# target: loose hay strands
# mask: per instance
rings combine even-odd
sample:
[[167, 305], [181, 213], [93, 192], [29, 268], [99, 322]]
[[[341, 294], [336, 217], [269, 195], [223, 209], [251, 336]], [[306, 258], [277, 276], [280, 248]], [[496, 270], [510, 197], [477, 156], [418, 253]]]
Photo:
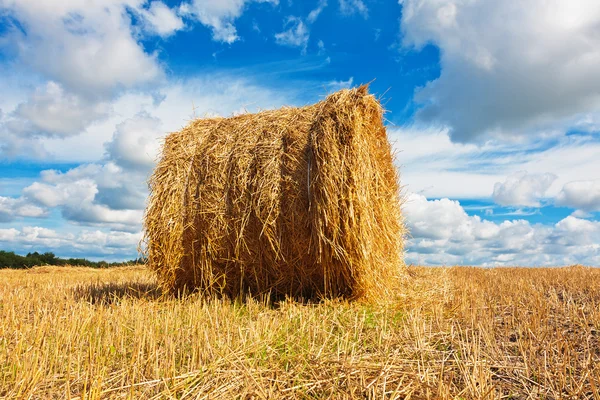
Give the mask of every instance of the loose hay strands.
[[157, 274], [163, 289], [173, 292], [192, 289], [211, 295], [237, 296], [242, 294], [305, 297], [342, 297], [353, 299], [381, 300], [387, 297], [394, 286], [402, 264], [404, 226], [401, 215], [398, 178], [383, 122], [383, 110], [378, 101], [363, 87], [334, 93], [315, 105], [299, 108], [286, 108], [226, 118], [197, 119], [179, 132], [170, 134], [166, 139], [161, 158], [149, 182], [150, 196], [145, 218], [145, 238], [149, 265]]

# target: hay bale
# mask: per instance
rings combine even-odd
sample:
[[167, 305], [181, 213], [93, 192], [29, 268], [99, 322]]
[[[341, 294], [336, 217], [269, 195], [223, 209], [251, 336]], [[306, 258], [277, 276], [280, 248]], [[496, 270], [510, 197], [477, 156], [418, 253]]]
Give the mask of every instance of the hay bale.
[[186, 289], [199, 290], [209, 295], [237, 296], [241, 294], [305, 297], [334, 297], [380, 299], [391, 291], [402, 262], [404, 227], [401, 216], [398, 178], [382, 118], [383, 110], [378, 101], [363, 87], [336, 92], [317, 104], [299, 108], [286, 108], [225, 118], [196, 119], [182, 130], [167, 136], [160, 161], [149, 181], [150, 195], [144, 223], [146, 247], [149, 266], [156, 271], [163, 289], [174, 292]]

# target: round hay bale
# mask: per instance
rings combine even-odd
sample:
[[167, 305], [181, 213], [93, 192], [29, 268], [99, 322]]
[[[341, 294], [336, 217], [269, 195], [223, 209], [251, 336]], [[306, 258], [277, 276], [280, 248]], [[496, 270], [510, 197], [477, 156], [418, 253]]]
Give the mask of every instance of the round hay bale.
[[149, 181], [150, 194], [144, 222], [146, 251], [149, 265], [157, 274], [162, 287], [167, 291], [198, 290], [208, 295], [229, 296], [270, 294], [277, 297], [286, 296], [310, 298], [333, 297], [379, 299], [387, 297], [393, 289], [402, 264], [404, 227], [400, 209], [400, 191], [398, 177], [383, 121], [383, 108], [365, 86], [336, 92], [317, 104], [299, 108], [285, 107], [281, 109], [225, 118], [196, 119], [182, 130], [167, 136], [161, 157]]

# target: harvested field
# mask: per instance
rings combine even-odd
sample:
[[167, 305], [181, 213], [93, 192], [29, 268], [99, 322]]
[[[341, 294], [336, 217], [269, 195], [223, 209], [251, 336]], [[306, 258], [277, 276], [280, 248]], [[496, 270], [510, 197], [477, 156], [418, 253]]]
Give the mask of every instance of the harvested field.
[[286, 301], [274, 305], [255, 301], [208, 300], [196, 294], [186, 298], [162, 297], [154, 276], [142, 266], [101, 270], [61, 267], [43, 267], [25, 271], [0, 270], [0, 398], [78, 399], [135, 398], [377, 398], [452, 399], [506, 398], [519, 399], [600, 399], [600, 269], [578, 267], [560, 268], [408, 268], [391, 304], [385, 307], [330, 300], [315, 305]]

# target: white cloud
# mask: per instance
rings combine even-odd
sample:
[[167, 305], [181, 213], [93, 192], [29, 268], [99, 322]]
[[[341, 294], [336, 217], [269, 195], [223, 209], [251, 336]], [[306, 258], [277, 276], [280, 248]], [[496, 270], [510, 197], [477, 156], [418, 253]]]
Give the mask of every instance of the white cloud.
[[23, 196], [45, 207], [51, 208], [68, 204], [80, 204], [93, 201], [95, 196], [98, 191], [97, 186], [93, 180], [89, 179], [78, 179], [71, 182], [65, 181], [60, 182], [55, 185], [45, 183], [35, 182], [23, 190]]
[[159, 154], [161, 142], [160, 138], [167, 136], [161, 128], [162, 125], [159, 119], [147, 115], [141, 114], [118, 124], [112, 140], [106, 144], [108, 157], [117, 164], [125, 168], [138, 169], [149, 172], [154, 165]]
[[51, 170], [43, 171], [41, 175], [42, 182], [35, 182], [22, 190], [23, 198], [32, 204], [50, 208], [60, 208], [63, 218], [70, 222], [82, 225], [107, 227], [127, 231], [135, 231], [140, 230], [146, 192], [145, 175], [125, 170], [111, 163], [102, 166], [91, 164], [83, 165], [63, 173]]
[[11, 228], [7, 229], [0, 229], [0, 242], [9, 242], [14, 241], [17, 236], [18, 236], [20, 232], [16, 229], [14, 228]]
[[0, 130], [0, 137], [3, 139], [0, 142], [0, 154], [3, 158], [11, 160], [25, 154], [27, 158], [36, 159], [43, 159], [49, 157], [49, 155], [42, 145], [37, 141], [32, 140], [29, 138], [20, 137], [4, 130]]
[[34, 0], [4, 1], [1, 5], [3, 12], [18, 20], [19, 26], [10, 26], [5, 36], [5, 46], [10, 46], [18, 56], [19, 63], [62, 85], [70, 91], [78, 94], [83, 93], [91, 97], [106, 94], [122, 87], [132, 87], [160, 79], [164, 74], [155, 54], [146, 53], [136, 36], [127, 9], [135, 11], [142, 8], [145, 0], [117, 0], [110, 2], [91, 2], [80, 0], [65, 0], [58, 2], [41, 2]]
[[[23, 240], [29, 242], [45, 242], [45, 244], [51, 244], [55, 245], [61, 241], [61, 235], [57, 232], [51, 229], [41, 227], [33, 226], [26, 226], [21, 229], [20, 235]], [[64, 239], [71, 239], [74, 237], [69, 234], [64, 237]]]
[[21, 217], [44, 217], [47, 213], [45, 209], [29, 203], [25, 199], [0, 196], [0, 222], [9, 222]]
[[565, 184], [563, 188], [556, 198], [556, 204], [574, 208], [585, 212], [600, 211], [600, 180], [594, 181], [576, 181]]
[[305, 54], [310, 34], [308, 28], [302, 20], [297, 17], [291, 16], [286, 19], [284, 26], [284, 31], [279, 33], [275, 34], [275, 39], [278, 44], [290, 47], [300, 47]]
[[362, 0], [339, 0], [339, 4], [341, 13], [345, 15], [349, 15], [357, 13], [361, 14], [364, 18], [368, 18], [368, 9]]
[[77, 222], [80, 224], [89, 225], [108, 226], [123, 231], [135, 232], [140, 230], [143, 214], [143, 210], [115, 210], [105, 205], [92, 203], [83, 203], [76, 206], [69, 205], [63, 209], [63, 216], [68, 220]]
[[[109, 2], [70, 0], [42, 3], [32, 0], [2, 0], [0, 4], [0, 13], [9, 16], [0, 45], [12, 57], [10, 70], [0, 88], [3, 92], [0, 117], [0, 152], [4, 157], [32, 159], [53, 157], [52, 151], [47, 151], [45, 142], [36, 139], [45, 137], [60, 149], [65, 143], [62, 138], [74, 138], [74, 142], [79, 142], [75, 153], [82, 154], [92, 151], [101, 152], [106, 134], [101, 131], [107, 127], [103, 120], [107, 118], [109, 127], [118, 111], [111, 110], [110, 100], [128, 90], [145, 89], [141, 92], [165, 85], [163, 69], [155, 54], [146, 53], [142, 44], [145, 34], [169, 35], [183, 27], [183, 20], [161, 1], [131, 0], [116, 0]], [[26, 97], [14, 93], [28, 93], [34, 84], [38, 88]], [[6, 64], [0, 64], [0, 72], [5, 72]], [[114, 124], [107, 133], [112, 135]]]
[[[284, 21], [283, 31], [274, 35], [277, 44], [290, 47], [297, 47], [301, 48], [302, 54], [306, 53], [307, 48], [310, 36], [310, 26], [316, 21], [323, 10], [328, 5], [327, 0], [319, 0], [316, 8], [309, 13], [305, 21], [301, 17], [289, 16]], [[318, 53], [323, 54], [325, 50], [323, 40], [318, 40]]]
[[90, 123], [107, 115], [110, 109], [106, 102], [91, 102], [74, 94], [68, 93], [57, 83], [51, 81], [42, 87], [37, 89], [27, 101], [18, 105], [9, 119], [4, 122], [5, 127], [12, 133], [21, 137], [34, 136], [47, 136], [66, 137], [81, 133]]
[[504, 265], [566, 265], [578, 263], [593, 265], [600, 263], [600, 221], [589, 221], [570, 216], [551, 226], [537, 224], [533, 225], [524, 220], [515, 220], [496, 223], [482, 219], [478, 216], [469, 216], [457, 201], [447, 199], [429, 200], [422, 195], [410, 194], [402, 208], [412, 236], [406, 245], [408, 262], [423, 264]]
[[538, 133], [548, 135], [562, 134], [568, 127], [577, 126], [597, 126], [600, 110], [600, 40], [598, 33], [600, 21], [600, 3], [594, 0], [535, 0], [529, 1], [399, 0], [403, 6], [401, 26], [404, 46], [421, 48], [430, 42], [440, 48], [441, 76], [416, 92], [415, 101], [423, 106], [418, 115], [421, 120], [449, 126], [453, 140], [462, 142], [473, 141], [482, 142], [492, 137], [512, 137]]
[[580, 135], [566, 136], [556, 139], [513, 142], [490, 141], [480, 146], [470, 143], [457, 143], [450, 140], [447, 128], [413, 126], [389, 127], [388, 134], [396, 154], [397, 163], [400, 167], [402, 184], [410, 191], [424, 194], [431, 198], [447, 197], [464, 199], [469, 198], [489, 198], [493, 192], [495, 183], [504, 181], [507, 176], [524, 170], [533, 175], [543, 175], [548, 173], [558, 176], [544, 195], [553, 199], [568, 182], [579, 180], [598, 180], [600, 168], [600, 142]]
[[141, 232], [106, 231], [85, 229], [74, 233], [66, 233], [38, 226], [25, 226], [19, 229], [14, 228], [0, 229], [0, 247], [10, 247], [20, 253], [31, 251], [42, 251], [51, 250], [62, 256], [79, 256], [97, 258], [109, 258], [121, 260], [126, 256], [133, 257], [137, 255], [137, 245], [141, 238]]
[[108, 233], [97, 230], [95, 231], [84, 231], [79, 234], [77, 238], [77, 243], [101, 245], [104, 248], [125, 248], [134, 249], [141, 238], [140, 232], [135, 232], [131, 233], [127, 232], [121, 232], [117, 231]]
[[183, 3], [180, 8], [180, 13], [185, 16], [192, 17], [196, 19], [204, 25], [211, 28], [213, 35], [213, 40], [231, 44], [239, 39], [234, 23], [236, 19], [242, 15], [244, 8], [247, 4], [252, 2], [278, 4], [278, 0], [194, 0], [190, 3]]
[[170, 8], [160, 1], [152, 1], [147, 9], [142, 9], [140, 13], [144, 19], [149, 25], [151, 30], [155, 32], [162, 37], [166, 37], [171, 35], [177, 31], [184, 28], [183, 20]]
[[520, 171], [511, 175], [503, 182], [496, 182], [494, 186], [492, 197], [495, 202], [503, 206], [513, 206], [540, 207], [540, 199], [544, 198], [545, 194], [552, 184], [558, 177], [552, 173], [538, 174], [528, 174], [527, 171]]
[[[455, 143], [450, 140], [447, 129], [423, 128], [412, 126], [388, 128], [388, 134], [396, 156], [396, 162], [400, 169], [402, 184], [408, 191], [425, 194], [429, 197], [472, 198], [480, 198], [489, 197], [495, 182], [503, 178], [495, 167], [491, 172], [477, 165], [483, 161], [480, 157], [488, 151], [493, 151], [493, 148], [479, 148], [475, 145]], [[458, 186], [455, 182], [462, 182]]]
[[[51, 170], [42, 171], [41, 176], [43, 184], [49, 185], [52, 189], [63, 195], [66, 201], [55, 204], [61, 206], [69, 218], [77, 222], [83, 222], [77, 209], [81, 208], [90, 209], [94, 204], [104, 206], [114, 210], [140, 210], [144, 209], [147, 190], [146, 183], [147, 175], [146, 171], [130, 170], [121, 167], [110, 161], [105, 164], [83, 164], [64, 173]], [[99, 218], [97, 222], [109, 222], [120, 223], [111, 219]], [[24, 194], [31, 197], [25, 188]], [[93, 212], [98, 215], [98, 210], [94, 208]], [[69, 191], [75, 192], [68, 196]]]
[[446, 198], [437, 200], [428, 201], [424, 196], [416, 194], [409, 194], [404, 205], [404, 212], [413, 237], [418, 238], [424, 238], [437, 240], [454, 238], [459, 239], [488, 239], [498, 233], [498, 227], [490, 221], [483, 221], [477, 216], [469, 217], [457, 200], [450, 200]]

